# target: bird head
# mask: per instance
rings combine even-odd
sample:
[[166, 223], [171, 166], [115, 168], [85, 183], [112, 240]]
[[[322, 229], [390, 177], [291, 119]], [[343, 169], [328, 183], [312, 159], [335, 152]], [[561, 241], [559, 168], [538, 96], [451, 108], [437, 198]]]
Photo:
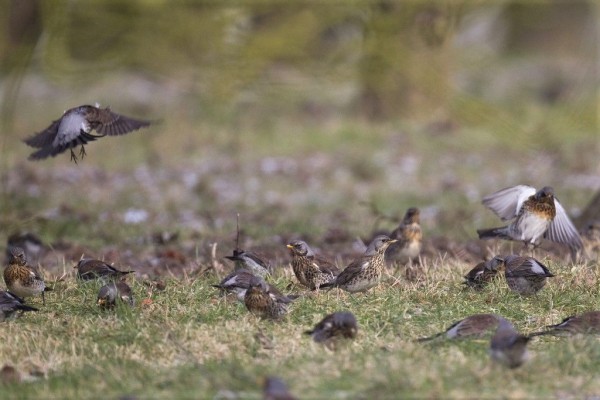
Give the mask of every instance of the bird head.
[[303, 241], [299, 240], [295, 240], [286, 245], [287, 248], [289, 248], [292, 254], [302, 256], [313, 256], [314, 254], [308, 245]]
[[27, 262], [25, 253], [23, 249], [23, 248], [14, 246], [10, 250], [10, 258], [9, 262], [11, 263], [15, 263], [19, 265], [26, 265]]

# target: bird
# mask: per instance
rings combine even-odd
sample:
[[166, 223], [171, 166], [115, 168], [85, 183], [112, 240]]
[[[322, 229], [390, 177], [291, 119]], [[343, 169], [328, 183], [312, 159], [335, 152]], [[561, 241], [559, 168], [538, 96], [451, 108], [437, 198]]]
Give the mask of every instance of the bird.
[[262, 257], [257, 254], [253, 252], [236, 249], [233, 251], [233, 255], [224, 257], [235, 262], [235, 269], [247, 269], [251, 271], [254, 275], [264, 278], [269, 275], [269, 265]]
[[[80, 146], [79, 156], [82, 160], [86, 153], [84, 146], [89, 142], [105, 136], [113, 136], [122, 135], [150, 125], [149, 121], [140, 120], [124, 116], [113, 112], [110, 107], [102, 108], [90, 105], [83, 105], [66, 110], [60, 118], [54, 121], [44, 130], [24, 140], [27, 145], [38, 149], [29, 156], [29, 160], [39, 160], [55, 156], [69, 149], [71, 153], [71, 160], [77, 164], [78, 159], [72, 148]], [[91, 134], [92, 129], [96, 131], [98, 135]]]
[[106, 309], [114, 307], [118, 302], [122, 302], [134, 307], [135, 301], [131, 287], [126, 283], [122, 281], [117, 282], [112, 282], [100, 288], [97, 298], [97, 305], [101, 308]]
[[596, 260], [600, 260], [600, 219], [595, 219], [597, 220], [590, 221], [581, 232], [582, 238], [584, 245], [584, 253], [587, 259]]
[[546, 278], [554, 276], [544, 264], [532, 257], [509, 255], [504, 258], [505, 271], [504, 272], [507, 283], [510, 289], [522, 295], [531, 295], [536, 293], [544, 287], [546, 282]]
[[250, 279], [249, 286], [244, 297], [244, 303], [249, 312], [259, 317], [276, 320], [281, 319], [287, 312], [288, 304], [292, 302], [292, 299], [275, 291], [260, 277], [255, 276]]
[[489, 353], [493, 361], [508, 367], [512, 369], [520, 366], [530, 357], [526, 346], [531, 338], [518, 333], [512, 324], [504, 318], [500, 317], [498, 321], [498, 326], [490, 342]]
[[499, 316], [495, 314], [474, 314], [456, 322], [451, 325], [444, 331], [428, 337], [417, 339], [418, 342], [423, 342], [430, 341], [439, 337], [444, 336], [448, 339], [480, 338], [485, 336], [498, 326]]
[[34, 263], [39, 259], [45, 248], [44, 244], [40, 238], [35, 234], [31, 232], [15, 232], [8, 237], [7, 242], [6, 253], [7, 259], [10, 259], [10, 251], [12, 247], [19, 247], [23, 249], [27, 260]]
[[296, 400], [297, 398], [290, 393], [288, 388], [285, 382], [279, 378], [274, 376], [270, 376], [265, 378], [263, 389], [263, 400]]
[[547, 326], [545, 331], [531, 333], [529, 336], [552, 335], [564, 335], [587, 334], [593, 334], [600, 335], [600, 311], [590, 311], [580, 314], [567, 317], [559, 324]]
[[309, 247], [307, 243], [301, 240], [295, 240], [286, 245], [290, 250], [292, 257], [291, 265], [294, 273], [299, 282], [310, 289], [315, 290], [319, 289], [322, 284], [330, 282], [339, 274], [339, 270], [337, 266], [323, 257], [315, 254], [313, 250]]
[[103, 261], [95, 259], [83, 258], [74, 267], [77, 271], [78, 278], [85, 281], [96, 279], [107, 280], [118, 279], [128, 274], [134, 273], [136, 271], [120, 271], [116, 269], [111, 265]]
[[509, 240], [521, 241], [527, 246], [537, 247], [543, 237], [551, 241], [568, 245], [574, 255], [583, 247], [582, 239], [560, 202], [554, 196], [554, 188], [546, 186], [539, 190], [527, 185], [518, 185], [513, 187], [508, 187], [483, 198], [482, 203], [490, 209], [504, 221], [513, 220], [509, 225], [497, 228], [476, 230], [480, 239], [499, 238]]
[[329, 348], [334, 348], [337, 341], [341, 339], [353, 339], [356, 337], [358, 330], [358, 326], [356, 318], [351, 312], [335, 312], [325, 316], [312, 330], [308, 330], [303, 333], [311, 336], [314, 341], [318, 343], [324, 343]]
[[500, 269], [504, 265], [504, 261], [502, 257], [496, 256], [489, 260], [478, 264], [464, 276], [465, 281], [462, 283], [474, 289], [482, 289], [495, 277], [496, 277]]
[[212, 285], [212, 286], [221, 290], [221, 292], [234, 293], [240, 302], [244, 302], [244, 298], [247, 290], [250, 284], [250, 280], [255, 276], [250, 270], [243, 268], [241, 269], [237, 269], [222, 279], [219, 284]]
[[22, 299], [18, 297], [7, 291], [0, 291], [0, 323], [12, 317], [15, 312], [19, 311], [23, 312], [30, 311], [39, 311], [37, 308], [31, 307], [24, 304]]
[[338, 287], [351, 293], [364, 292], [375, 286], [379, 283], [385, 264], [384, 258], [385, 252], [389, 245], [397, 241], [385, 235], [379, 235], [374, 238], [367, 248], [363, 255], [353, 261], [332, 281], [321, 285], [321, 288], [330, 287]]
[[389, 263], [412, 264], [413, 260], [419, 256], [422, 246], [422, 230], [420, 224], [420, 212], [419, 208], [411, 207], [406, 212], [402, 221], [396, 229], [390, 234], [390, 238], [398, 240], [397, 242], [390, 246], [386, 253], [386, 261]]
[[8, 266], [4, 269], [3, 277], [9, 291], [13, 294], [21, 298], [33, 296], [40, 294], [42, 295], [43, 304], [45, 305], [45, 297], [44, 292], [53, 290], [47, 287], [43, 279], [33, 269], [28, 266], [26, 257], [23, 249], [19, 247], [12, 247], [10, 251], [10, 257]]

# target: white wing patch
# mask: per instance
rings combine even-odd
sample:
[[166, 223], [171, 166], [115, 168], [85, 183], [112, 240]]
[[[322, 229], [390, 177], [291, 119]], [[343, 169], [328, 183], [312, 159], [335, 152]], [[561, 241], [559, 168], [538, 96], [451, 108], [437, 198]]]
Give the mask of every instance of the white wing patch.
[[64, 116], [61, 120], [57, 134], [52, 145], [55, 147], [63, 146], [75, 140], [79, 137], [81, 130], [89, 134], [91, 127], [83, 115], [73, 112]]

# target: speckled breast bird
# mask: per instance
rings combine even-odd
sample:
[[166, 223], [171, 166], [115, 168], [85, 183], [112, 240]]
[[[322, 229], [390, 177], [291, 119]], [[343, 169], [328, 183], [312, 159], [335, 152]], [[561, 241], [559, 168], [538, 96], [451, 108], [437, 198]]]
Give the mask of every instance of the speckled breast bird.
[[500, 317], [494, 314], [475, 314], [454, 323], [444, 331], [428, 337], [417, 339], [418, 342], [430, 341], [439, 337], [444, 336], [448, 339], [457, 339], [480, 338], [492, 333], [490, 332], [497, 328]]
[[600, 335], [600, 311], [591, 311], [580, 314], [567, 317], [559, 324], [547, 326], [545, 331], [531, 333], [529, 336], [552, 335], [565, 335], [588, 334]]
[[294, 273], [300, 283], [305, 286], [313, 290], [319, 289], [322, 284], [332, 282], [339, 273], [337, 266], [323, 257], [315, 254], [308, 244], [300, 240], [296, 240], [286, 245], [290, 250], [292, 257], [291, 265]]
[[379, 235], [372, 240], [363, 256], [353, 261], [338, 275], [334, 281], [323, 284], [320, 288], [331, 287], [338, 287], [351, 293], [364, 292], [377, 285], [380, 281], [385, 264], [384, 256], [386, 251], [390, 244], [397, 241], [384, 235]]
[[18, 311], [24, 312], [29, 311], [38, 311], [38, 309], [33, 307], [28, 306], [23, 303], [23, 300], [9, 292], [5, 291], [0, 291], [0, 323], [10, 318]]
[[[49, 157], [53, 157], [69, 149], [71, 153], [71, 160], [77, 163], [77, 157], [73, 151], [74, 147], [80, 146], [79, 157], [83, 158], [86, 154], [84, 145], [101, 137], [122, 135], [150, 125], [149, 121], [135, 119], [115, 113], [108, 107], [104, 108], [88, 105], [83, 105], [65, 111], [61, 118], [56, 120], [46, 129], [24, 140], [27, 145], [39, 149], [29, 156], [29, 160], [39, 160]], [[98, 135], [91, 134], [92, 129], [96, 131]]]
[[128, 304], [130, 306], [134, 306], [135, 301], [131, 287], [124, 282], [120, 281], [118, 282], [112, 282], [100, 288], [97, 298], [97, 305], [100, 307], [105, 309], [114, 307], [118, 301]]
[[53, 290], [46, 286], [44, 281], [33, 269], [28, 266], [25, 254], [23, 249], [19, 247], [13, 247], [10, 251], [11, 255], [8, 266], [4, 269], [3, 277], [9, 291], [13, 294], [22, 298], [34, 296], [40, 294], [42, 295], [43, 304], [45, 304], [45, 297], [44, 292]]
[[282, 318], [287, 312], [288, 304], [292, 302], [290, 298], [282, 295], [278, 292], [274, 292], [272, 288], [260, 277], [255, 276], [250, 279], [248, 290], [245, 292], [244, 303], [249, 312], [262, 318], [272, 319], [276, 320]]
[[304, 333], [311, 336], [314, 341], [318, 343], [324, 343], [327, 347], [332, 348], [336, 345], [334, 344], [341, 339], [353, 339], [356, 337], [358, 330], [358, 325], [355, 316], [350, 312], [335, 312], [326, 316], [311, 330], [305, 331]]
[[227, 293], [231, 293], [235, 294], [239, 301], [244, 302], [244, 298], [247, 290], [250, 284], [250, 280], [255, 276], [250, 270], [246, 269], [237, 269], [222, 279], [220, 283], [212, 286], [218, 289], [222, 292]]
[[518, 333], [512, 324], [506, 319], [499, 317], [498, 327], [491, 339], [489, 351], [492, 360], [512, 369], [520, 366], [530, 357], [527, 349], [527, 344], [531, 338]]
[[103, 280], [112, 280], [119, 279], [124, 276], [136, 272], [134, 271], [119, 271], [109, 264], [103, 261], [95, 259], [81, 259], [74, 268], [77, 269], [78, 278], [85, 281], [88, 280], [98, 279]]
[[482, 289], [493, 279], [497, 276], [500, 270], [504, 265], [504, 260], [500, 257], [497, 256], [489, 260], [478, 264], [464, 276], [465, 279], [464, 284], [474, 289], [478, 290]]
[[234, 250], [232, 256], [226, 256], [227, 259], [234, 261], [235, 265], [235, 269], [246, 269], [251, 271], [255, 275], [264, 278], [269, 274], [269, 264], [261, 257], [257, 254], [253, 252], [241, 250]]
[[548, 277], [555, 277], [544, 264], [532, 257], [528, 257], [513, 255], [509, 255], [504, 258], [505, 272], [505, 278], [510, 289], [522, 295], [531, 295], [536, 293], [544, 287]]
[[264, 382], [263, 391], [263, 396], [264, 400], [296, 400], [297, 398], [290, 393], [288, 388], [285, 382], [279, 378], [271, 376], [266, 378]]
[[560, 203], [554, 196], [554, 191], [552, 187], [547, 186], [537, 191], [532, 187], [525, 185], [520, 185], [506, 188], [487, 196], [483, 200], [483, 204], [490, 209], [504, 221], [513, 220], [509, 225], [503, 227], [477, 230], [480, 239], [499, 238], [510, 240], [521, 241], [527, 246], [537, 247], [543, 237], [554, 242], [566, 244], [575, 252], [581, 249], [583, 245], [580, 235]]
[[413, 207], [408, 209], [400, 225], [391, 233], [390, 237], [398, 241], [391, 245], [386, 252], [386, 262], [391, 263], [396, 262], [402, 264], [410, 263], [419, 256], [422, 246], [422, 230], [420, 224], [420, 209]]

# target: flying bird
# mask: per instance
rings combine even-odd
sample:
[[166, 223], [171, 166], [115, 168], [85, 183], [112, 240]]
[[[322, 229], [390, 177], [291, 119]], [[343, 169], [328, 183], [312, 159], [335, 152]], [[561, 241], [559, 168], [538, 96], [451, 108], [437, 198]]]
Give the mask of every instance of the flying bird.
[[[82, 160], [86, 153], [84, 146], [89, 142], [105, 136], [113, 136], [122, 135], [150, 125], [149, 121], [140, 120], [128, 117], [115, 113], [109, 108], [99, 108], [98, 106], [82, 105], [65, 111], [61, 118], [54, 121], [44, 130], [24, 140], [27, 145], [38, 149], [29, 156], [29, 160], [39, 160], [55, 156], [67, 150], [71, 152], [71, 160], [77, 163], [78, 158], [72, 149], [80, 145], [79, 156]], [[91, 133], [92, 129], [96, 131], [97, 135]]]

